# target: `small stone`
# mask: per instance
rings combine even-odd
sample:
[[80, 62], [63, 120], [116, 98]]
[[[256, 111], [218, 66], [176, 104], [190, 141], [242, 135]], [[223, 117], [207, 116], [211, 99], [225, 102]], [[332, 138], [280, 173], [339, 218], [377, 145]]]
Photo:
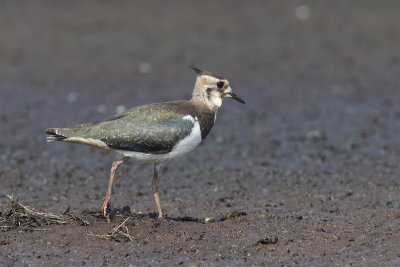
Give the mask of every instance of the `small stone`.
[[261, 240], [257, 241], [257, 244], [264, 244], [262, 245], [269, 244], [276, 244], [278, 241], [278, 237], [276, 236], [272, 237], [268, 237], [264, 239], [259, 239]]
[[319, 130], [315, 130], [307, 132], [307, 137], [310, 138], [319, 138], [323, 135], [322, 134]]
[[325, 133], [320, 131], [321, 130], [314, 130], [307, 132], [306, 137], [311, 140], [316, 142], [317, 141], [326, 141], [327, 137]]

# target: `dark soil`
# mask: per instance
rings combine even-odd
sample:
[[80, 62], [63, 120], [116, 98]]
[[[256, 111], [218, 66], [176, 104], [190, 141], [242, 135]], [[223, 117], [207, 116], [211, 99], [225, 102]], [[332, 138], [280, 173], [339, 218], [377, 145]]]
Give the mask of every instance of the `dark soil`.
[[[0, 13], [0, 265], [198, 265], [330, 265], [400, 265], [400, 167], [400, 89], [400, 1], [149, 1], [145, 2], [111, 1], [2, 1]], [[119, 169], [111, 201], [117, 212], [109, 225], [99, 214], [107, 188], [109, 167], [118, 156], [80, 145], [45, 142], [44, 129], [102, 120], [126, 108], [147, 103], [190, 98], [195, 77], [188, 64], [228, 76], [235, 93], [246, 100], [246, 106], [226, 99], [218, 114], [217, 122], [205, 143], [183, 159], [166, 164], [160, 174], [159, 186], [161, 203], [167, 216], [167, 220], [157, 220], [151, 189], [152, 166], [128, 162]], [[10, 200], [6, 195], [14, 195], [17, 199]]]

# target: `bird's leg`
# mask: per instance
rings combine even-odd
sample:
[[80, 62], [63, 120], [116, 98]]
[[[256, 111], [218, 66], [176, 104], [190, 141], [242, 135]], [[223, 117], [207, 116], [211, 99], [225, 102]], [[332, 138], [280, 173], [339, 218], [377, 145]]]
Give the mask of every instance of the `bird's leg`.
[[152, 187], [154, 198], [158, 212], [158, 218], [160, 219], [164, 218], [163, 217], [161, 206], [159, 200], [158, 189], [156, 184], [158, 175], [158, 168], [157, 164], [154, 164], [154, 171], [152, 183]]
[[125, 157], [120, 160], [113, 162], [110, 173], [110, 177], [109, 182], [107, 194], [104, 198], [103, 200], [102, 213], [103, 217], [105, 217], [109, 223], [109, 220], [110, 222], [109, 215], [107, 210], [109, 207], [109, 202], [111, 195], [113, 183], [115, 175], [116, 172], [119, 166], [131, 158], [129, 157]]

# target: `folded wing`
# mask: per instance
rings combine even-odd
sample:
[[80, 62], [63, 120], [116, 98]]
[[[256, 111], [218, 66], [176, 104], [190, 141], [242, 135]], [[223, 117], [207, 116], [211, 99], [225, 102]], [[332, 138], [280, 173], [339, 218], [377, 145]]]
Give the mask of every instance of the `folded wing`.
[[162, 154], [170, 152], [179, 141], [190, 134], [194, 126], [194, 119], [192, 116], [178, 112], [172, 112], [170, 108], [164, 108], [158, 105], [148, 105], [133, 109], [121, 114], [116, 115], [103, 122], [78, 125], [78, 126], [70, 128], [52, 128], [47, 130], [47, 134], [53, 135], [48, 138], [49, 141], [58, 141], [82, 143], [96, 147], [155, 154]]

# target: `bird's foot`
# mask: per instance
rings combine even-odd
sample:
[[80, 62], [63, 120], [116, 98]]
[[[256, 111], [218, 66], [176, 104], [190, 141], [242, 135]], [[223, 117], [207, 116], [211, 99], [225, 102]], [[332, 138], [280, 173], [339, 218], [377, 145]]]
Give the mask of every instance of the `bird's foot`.
[[163, 221], [167, 221], [167, 218], [161, 213], [159, 213], [157, 219], [158, 220]]
[[110, 222], [110, 219], [111, 205], [109, 201], [110, 200], [109, 197], [105, 197], [103, 200], [102, 211], [102, 216], [106, 218], [107, 222], [111, 223]]

